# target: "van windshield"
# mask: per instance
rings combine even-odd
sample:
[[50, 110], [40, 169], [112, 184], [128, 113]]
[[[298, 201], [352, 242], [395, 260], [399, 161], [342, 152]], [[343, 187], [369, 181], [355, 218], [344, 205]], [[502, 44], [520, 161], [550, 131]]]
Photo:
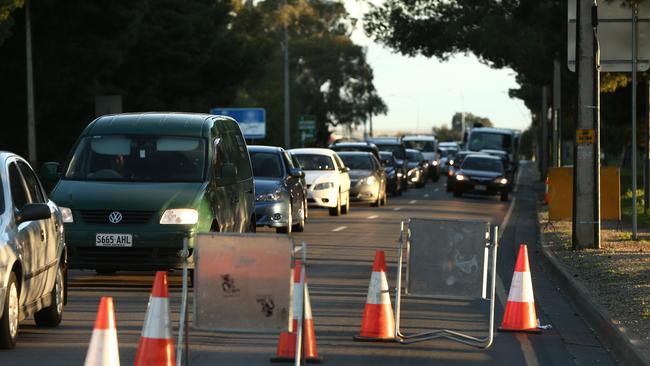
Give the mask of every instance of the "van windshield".
[[205, 173], [206, 150], [204, 140], [200, 138], [168, 136], [136, 135], [100, 135], [84, 137], [77, 147], [67, 167], [64, 178], [71, 180], [98, 181], [157, 182], [203, 182]]
[[510, 134], [487, 132], [472, 132], [470, 135], [470, 140], [467, 148], [472, 151], [478, 151], [486, 149], [499, 150], [511, 153], [512, 151], [513, 140]]
[[406, 146], [406, 148], [414, 149], [418, 150], [422, 152], [434, 152], [435, 150], [433, 141], [429, 140], [405, 140], [404, 143]]

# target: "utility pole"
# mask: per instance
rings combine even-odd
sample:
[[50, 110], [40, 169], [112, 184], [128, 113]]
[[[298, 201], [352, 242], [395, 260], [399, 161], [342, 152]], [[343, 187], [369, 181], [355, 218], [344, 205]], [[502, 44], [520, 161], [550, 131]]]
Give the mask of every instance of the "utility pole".
[[632, 157], [631, 161], [632, 165], [632, 239], [637, 240], [637, 185], [637, 155], [638, 151], [637, 136], [637, 62], [637, 32], [638, 10], [638, 4], [635, 2], [632, 7], [632, 71], [632, 102], [631, 100], [632, 108], [631, 112], [632, 122]]
[[572, 235], [573, 249], [600, 248], [600, 127], [599, 68], [599, 52], [597, 40], [597, 30], [598, 22], [596, 1], [592, 0], [577, 0], [576, 50], [576, 68], [578, 79], [578, 113], [577, 126], [574, 147], [574, 186]]
[[542, 90], [541, 109], [540, 113], [541, 133], [541, 155], [540, 159], [541, 167], [541, 179], [543, 182], [546, 178], [549, 164], [548, 161], [549, 157], [548, 150], [548, 129], [548, 108], [547, 104], [548, 100], [548, 87], [543, 85]]
[[35, 117], [34, 96], [34, 87], [33, 78], [32, 55], [31, 28], [30, 6], [30, 2], [26, 0], [24, 5], [25, 9], [26, 53], [26, 60], [27, 104], [27, 116], [28, 138], [28, 155], [29, 161], [33, 164], [37, 163], [36, 135]]
[[[284, 24], [283, 34], [284, 38], [283, 43], [284, 63], [283, 61], [284, 69], [284, 147], [288, 149], [291, 148], [290, 129], [290, 100], [289, 77], [289, 47], [288, 24]], [[286, 0], [284, 1], [285, 11], [287, 3]]]
[[552, 167], [559, 167], [561, 164], [560, 160], [561, 152], [560, 141], [559, 137], [560, 123], [561, 95], [561, 75], [560, 62], [556, 59], [554, 62], [553, 94], [553, 102], [552, 117], [553, 121], [552, 138]]
[[643, 86], [645, 94], [644, 103], [644, 124], [647, 128], [646, 135], [646, 141], [644, 161], [645, 172], [644, 181], [644, 213], [647, 213], [650, 208], [650, 82], [647, 76], [644, 80]]

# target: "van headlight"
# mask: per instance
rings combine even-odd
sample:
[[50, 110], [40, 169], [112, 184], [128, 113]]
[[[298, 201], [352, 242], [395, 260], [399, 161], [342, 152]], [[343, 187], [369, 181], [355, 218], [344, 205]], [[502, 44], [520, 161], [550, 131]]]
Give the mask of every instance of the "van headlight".
[[332, 182], [323, 182], [325, 183], [320, 183], [315, 185], [314, 188], [314, 190], [322, 190], [329, 189], [334, 187], [334, 183]]
[[198, 223], [198, 211], [194, 209], [188, 209], [184, 208], [182, 209], [169, 209], [164, 212], [160, 220], [160, 224], [188, 224], [192, 225]]
[[59, 206], [60, 211], [62, 216], [62, 219], [64, 223], [73, 223], [73, 217], [72, 212], [70, 208], [64, 207]]
[[495, 179], [495, 182], [499, 184], [504, 185], [508, 183], [508, 179], [503, 177], [502, 177]]

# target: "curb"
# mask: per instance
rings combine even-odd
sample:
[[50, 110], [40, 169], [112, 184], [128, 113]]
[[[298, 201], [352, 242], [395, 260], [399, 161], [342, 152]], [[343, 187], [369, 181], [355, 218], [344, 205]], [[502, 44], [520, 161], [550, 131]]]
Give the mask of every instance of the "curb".
[[619, 364], [627, 366], [640, 365], [650, 365], [650, 358], [644, 354], [636, 347], [624, 328], [613, 323], [607, 311], [593, 301], [587, 289], [572, 276], [550, 250], [541, 243], [541, 231], [538, 224], [540, 239], [537, 244], [541, 250], [544, 267], [557, 285], [569, 298], [589, 326], [594, 330], [600, 341], [610, 352]]

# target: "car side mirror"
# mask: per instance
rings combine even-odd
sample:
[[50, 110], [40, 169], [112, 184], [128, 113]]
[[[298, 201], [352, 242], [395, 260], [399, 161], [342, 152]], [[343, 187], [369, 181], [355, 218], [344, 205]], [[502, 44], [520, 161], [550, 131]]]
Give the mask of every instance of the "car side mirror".
[[230, 163], [224, 163], [221, 169], [221, 171], [220, 180], [222, 184], [227, 185], [233, 184], [236, 182], [237, 170], [236, 166], [234, 164]]
[[304, 178], [305, 174], [301, 169], [295, 168], [291, 168], [289, 171], [289, 176], [297, 178]]
[[39, 203], [34, 204], [27, 204], [21, 209], [17, 212], [16, 217], [16, 223], [19, 224], [23, 222], [37, 220], [47, 219], [51, 217], [51, 212], [49, 207], [47, 204]]
[[341, 168], [341, 170], [339, 170], [343, 173], [348, 173], [350, 172], [350, 168], [346, 166], [346, 167]]

